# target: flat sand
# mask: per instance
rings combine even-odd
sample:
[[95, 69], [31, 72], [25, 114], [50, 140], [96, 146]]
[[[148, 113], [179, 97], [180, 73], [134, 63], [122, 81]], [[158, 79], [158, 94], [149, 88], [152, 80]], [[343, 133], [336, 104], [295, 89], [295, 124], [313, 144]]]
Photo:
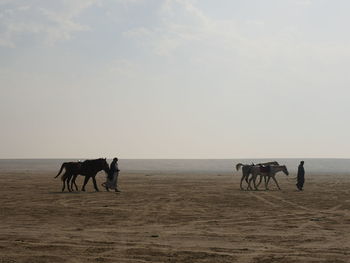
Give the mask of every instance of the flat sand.
[[[314, 176], [306, 177], [305, 191], [299, 193], [295, 189], [295, 182], [291, 179], [287, 180], [284, 175], [277, 175], [283, 191], [277, 191], [273, 184], [270, 191], [239, 191], [239, 176], [221, 175], [164, 175], [120, 174], [120, 185], [121, 193], [109, 192], [93, 192], [92, 182], [88, 183], [87, 192], [61, 193], [61, 182], [50, 173], [44, 174], [26, 173], [0, 173], [1, 190], [0, 195], [0, 262], [199, 262], [350, 262], [350, 177], [330, 176]], [[99, 186], [103, 181], [104, 175], [97, 175]]]

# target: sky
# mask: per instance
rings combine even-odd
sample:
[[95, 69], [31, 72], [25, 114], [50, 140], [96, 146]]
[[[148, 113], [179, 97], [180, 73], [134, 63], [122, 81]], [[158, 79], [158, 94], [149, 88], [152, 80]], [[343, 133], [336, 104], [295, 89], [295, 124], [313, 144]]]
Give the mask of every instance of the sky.
[[349, 90], [350, 36], [348, 32], [350, 1], [344, 0], [99, 0], [0, 0], [0, 158], [96, 158], [100, 157], [139, 158], [350, 158]]

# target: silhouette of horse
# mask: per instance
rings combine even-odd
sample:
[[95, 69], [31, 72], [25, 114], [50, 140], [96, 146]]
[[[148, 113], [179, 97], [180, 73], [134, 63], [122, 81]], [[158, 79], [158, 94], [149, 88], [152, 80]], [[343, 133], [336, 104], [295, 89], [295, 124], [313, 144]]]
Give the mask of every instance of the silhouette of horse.
[[[95, 177], [98, 172], [104, 170], [108, 175], [109, 167], [105, 157], [93, 160], [88, 160], [81, 162], [66, 162], [62, 164], [59, 173], [54, 177], [57, 178], [65, 168], [65, 172], [62, 176], [61, 179], [63, 183], [62, 192], [65, 190], [66, 183], [68, 191], [72, 191], [73, 183], [75, 186], [76, 190], [79, 190], [75, 182], [77, 176], [80, 175], [85, 176], [84, 182], [81, 190], [85, 192], [85, 187], [88, 182], [90, 178], [92, 178], [95, 190], [98, 191], [97, 185]], [[71, 187], [69, 184], [72, 179]]]

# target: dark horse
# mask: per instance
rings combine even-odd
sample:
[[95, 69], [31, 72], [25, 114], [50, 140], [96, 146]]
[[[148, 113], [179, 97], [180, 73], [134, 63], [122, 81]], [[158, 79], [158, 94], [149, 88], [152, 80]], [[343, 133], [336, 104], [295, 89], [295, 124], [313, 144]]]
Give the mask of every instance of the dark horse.
[[[62, 193], [65, 189], [65, 184], [67, 184], [68, 191], [72, 191], [73, 183], [75, 186], [76, 190], [78, 190], [77, 186], [75, 182], [77, 176], [80, 175], [85, 176], [84, 182], [81, 190], [85, 192], [85, 187], [88, 182], [90, 178], [92, 178], [95, 190], [99, 191], [97, 187], [95, 176], [99, 171], [104, 170], [108, 175], [109, 169], [108, 163], [105, 158], [103, 158], [92, 160], [88, 160], [81, 162], [67, 162], [63, 163], [58, 173], [55, 178], [57, 178], [61, 173], [64, 168], [65, 172], [61, 178], [63, 182]], [[69, 184], [72, 179], [71, 187]]]

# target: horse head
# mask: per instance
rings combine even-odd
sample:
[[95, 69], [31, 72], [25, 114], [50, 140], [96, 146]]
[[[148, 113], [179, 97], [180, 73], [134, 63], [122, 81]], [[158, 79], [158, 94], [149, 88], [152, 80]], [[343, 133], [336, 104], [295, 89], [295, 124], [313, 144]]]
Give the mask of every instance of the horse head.
[[284, 165], [282, 166], [282, 170], [288, 177], [289, 173], [286, 166]]

